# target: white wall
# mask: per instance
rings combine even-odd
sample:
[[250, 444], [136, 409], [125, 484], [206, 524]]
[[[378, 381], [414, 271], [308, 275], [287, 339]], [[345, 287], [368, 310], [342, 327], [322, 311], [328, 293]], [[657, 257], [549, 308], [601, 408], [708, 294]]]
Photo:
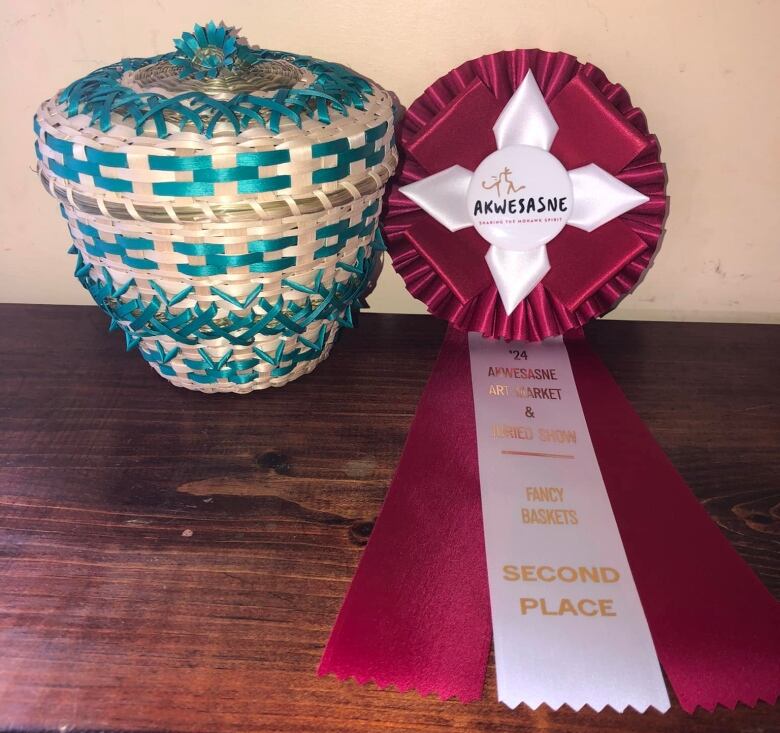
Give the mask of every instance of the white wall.
[[[87, 303], [88, 297], [73, 277], [65, 227], [53, 200], [43, 191], [34, 174], [31, 119], [38, 102], [78, 76], [123, 56], [159, 53], [171, 49], [171, 37], [213, 17], [241, 26], [250, 42], [341, 61], [396, 91], [404, 104], [410, 103], [430, 82], [464, 60], [501, 49], [531, 47], [568, 51], [601, 67], [612, 80], [625, 85], [659, 137], [670, 180], [671, 211], [661, 252], [641, 287], [620, 306], [619, 318], [780, 322], [780, 168], [777, 31], [780, 26], [780, 3], [776, 0], [707, 1], [703, 0], [378, 0], [277, 1], [136, 0], [130, 4], [107, 0], [3, 0], [0, 10], [0, 78], [2, 182], [0, 186], [0, 301]], [[371, 302], [375, 311], [422, 312], [388, 265]]]

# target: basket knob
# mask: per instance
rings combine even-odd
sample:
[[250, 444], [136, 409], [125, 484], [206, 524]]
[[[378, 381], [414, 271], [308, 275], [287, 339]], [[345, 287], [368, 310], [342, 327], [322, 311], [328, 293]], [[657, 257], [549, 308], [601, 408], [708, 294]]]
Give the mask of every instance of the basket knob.
[[172, 64], [179, 68], [180, 78], [192, 77], [196, 79], [215, 78], [224, 69], [229, 70], [237, 60], [238, 41], [236, 27], [227, 26], [222, 22], [217, 26], [212, 19], [205, 26], [196, 24], [191, 32], [183, 32], [180, 38], [172, 39], [178, 52], [171, 60]]

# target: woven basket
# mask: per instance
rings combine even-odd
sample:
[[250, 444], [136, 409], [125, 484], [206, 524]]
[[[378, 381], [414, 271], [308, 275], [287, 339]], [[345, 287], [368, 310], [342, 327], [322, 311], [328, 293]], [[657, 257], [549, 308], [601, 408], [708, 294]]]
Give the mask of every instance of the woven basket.
[[341, 66], [306, 57], [251, 48], [230, 29], [210, 23], [176, 39], [177, 52], [145, 59], [128, 59], [92, 72], [42, 104], [34, 118], [39, 178], [57, 200], [68, 224], [77, 261], [75, 275], [110, 318], [110, 327], [124, 330], [128, 349], [138, 347], [146, 362], [173, 384], [206, 392], [245, 392], [284, 384], [311, 370], [327, 356], [340, 326], [352, 326], [352, 311], [365, 289], [383, 249], [377, 223], [384, 186], [396, 167], [392, 97], [385, 91]]

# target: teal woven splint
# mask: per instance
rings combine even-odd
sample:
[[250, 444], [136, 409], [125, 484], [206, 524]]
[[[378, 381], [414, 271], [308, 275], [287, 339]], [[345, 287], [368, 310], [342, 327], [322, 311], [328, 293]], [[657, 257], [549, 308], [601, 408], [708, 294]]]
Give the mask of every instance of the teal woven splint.
[[[300, 284], [285, 277], [284, 284], [308, 296], [303, 302], [285, 301], [281, 296], [272, 302], [262, 297], [260, 285], [242, 302], [215, 287], [211, 287], [212, 294], [243, 313], [232, 311], [220, 318], [217, 303], [180, 309], [174, 307], [191, 293], [191, 285], [172, 295], [167, 295], [161, 286], [153, 280], [148, 281], [156, 294], [148, 299], [140, 297], [123, 300], [135, 281], [116, 283], [107, 268], [97, 268], [83, 260], [81, 253], [77, 252], [76, 276], [98, 305], [110, 318], [110, 331], [120, 327], [124, 333], [128, 350], [143, 344], [140, 350], [144, 359], [166, 376], [182, 376], [200, 384], [210, 384], [224, 380], [237, 384], [245, 384], [259, 377], [256, 367], [266, 363], [272, 367], [271, 375], [275, 377], [287, 374], [299, 363], [318, 358], [326, 347], [331, 326], [353, 327], [352, 311], [361, 305], [360, 297], [370, 278], [377, 255], [385, 248], [378, 228], [368, 252], [360, 249], [354, 265], [337, 264], [338, 268], [351, 273], [346, 281], [327, 287], [323, 285], [323, 269], [317, 272], [311, 285]], [[221, 338], [237, 347], [251, 347], [252, 358], [234, 358], [232, 349], [216, 362], [202, 347], [197, 349], [200, 358], [183, 360], [189, 371], [183, 375], [169, 365], [180, 353], [180, 346], [165, 345], [163, 338], [191, 347]], [[263, 351], [256, 343], [257, 335], [281, 337], [274, 354]], [[320, 325], [313, 340], [302, 335], [317, 321]], [[296, 337], [296, 345], [291, 351], [284, 351], [284, 339]]]

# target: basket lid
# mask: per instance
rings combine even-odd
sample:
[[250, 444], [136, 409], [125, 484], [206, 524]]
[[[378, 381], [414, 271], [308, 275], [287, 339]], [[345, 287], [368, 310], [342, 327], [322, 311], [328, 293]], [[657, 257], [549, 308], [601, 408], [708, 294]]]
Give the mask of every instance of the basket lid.
[[375, 90], [370, 82], [341, 65], [291, 53], [250, 47], [245, 39], [239, 38], [236, 29], [211, 21], [206, 26], [195, 25], [192, 33], [186, 32], [174, 40], [176, 51], [146, 58], [128, 58], [94, 71], [66, 87], [57, 99], [67, 105], [68, 115], [85, 114], [91, 116], [91, 124], [106, 132], [121, 120], [133, 122], [139, 135], [150, 128], [162, 139], [179, 130], [197, 131], [210, 138], [218, 131], [231, 128], [237, 134], [252, 126], [261, 125], [277, 135], [285, 120], [299, 127], [307, 117], [327, 125], [332, 122], [334, 112], [346, 117], [350, 111], [362, 111]]
[[[174, 39], [175, 51], [146, 58], [128, 58], [96, 70], [67, 86], [57, 96], [43, 103], [35, 118], [41, 173], [52, 193], [95, 213], [110, 211], [116, 217], [128, 198], [136, 205], [127, 215], [146, 219], [143, 206], [154, 208], [163, 199], [178, 206], [176, 217], [200, 219], [204, 212], [192, 200], [218, 197], [235, 209], [237, 198], [276, 206], [280, 215], [340, 205], [384, 184], [395, 166], [392, 96], [372, 82], [341, 65], [306, 56], [251, 47], [233, 28], [212, 21]], [[212, 205], [206, 214], [210, 218], [216, 210]], [[159, 212], [149, 212], [150, 218], [160, 218]], [[102, 200], [91, 201], [96, 191]]]

